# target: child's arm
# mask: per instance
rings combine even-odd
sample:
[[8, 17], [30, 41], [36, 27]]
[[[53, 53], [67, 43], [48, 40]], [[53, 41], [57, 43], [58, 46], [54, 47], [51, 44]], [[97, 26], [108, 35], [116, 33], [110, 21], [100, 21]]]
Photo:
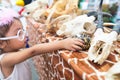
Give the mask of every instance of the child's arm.
[[66, 49], [76, 51], [76, 50], [80, 50], [82, 48], [79, 46], [83, 46], [83, 42], [79, 39], [73, 39], [69, 38], [64, 40], [58, 41], [57, 41], [49, 43], [38, 44], [30, 48], [22, 50], [17, 52], [11, 53], [5, 55], [1, 62], [1, 64], [8, 67], [13, 66], [16, 64], [17, 64], [24, 61], [29, 58], [34, 56], [37, 55], [45, 53], [54, 51], [60, 49]]

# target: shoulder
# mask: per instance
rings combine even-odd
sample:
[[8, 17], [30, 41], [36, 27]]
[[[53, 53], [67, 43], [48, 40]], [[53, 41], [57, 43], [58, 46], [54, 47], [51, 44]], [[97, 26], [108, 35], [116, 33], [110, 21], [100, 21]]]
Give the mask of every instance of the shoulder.
[[1, 66], [1, 61], [5, 54], [1, 54], [0, 57], [0, 68]]
[[1, 54], [0, 57], [0, 61], [1, 61], [5, 54]]

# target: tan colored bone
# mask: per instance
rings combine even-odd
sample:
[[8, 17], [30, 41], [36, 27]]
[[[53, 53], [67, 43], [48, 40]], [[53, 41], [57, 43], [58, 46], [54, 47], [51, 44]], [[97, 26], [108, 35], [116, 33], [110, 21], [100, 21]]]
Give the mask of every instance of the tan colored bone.
[[[58, 0], [57, 2], [56, 0], [54, 4], [53, 2], [53, 5], [45, 11], [46, 12], [42, 14], [47, 17], [47, 19], [45, 23], [47, 25], [49, 25], [51, 20], [52, 19], [57, 18], [59, 16], [63, 15], [76, 13], [76, 12], [78, 8], [78, 0]], [[53, 27], [49, 26], [48, 29]]]
[[54, 19], [48, 24], [47, 25], [48, 32], [55, 34], [56, 34], [56, 32], [61, 26], [64, 22], [71, 20], [71, 16], [69, 15], [62, 15]]
[[54, 18], [64, 14], [67, 14], [72, 12], [78, 9], [78, 5], [77, 7], [78, 3], [78, 0], [59, 0], [55, 2], [53, 6], [52, 5], [49, 9], [48, 8], [44, 14], [47, 16], [51, 13], [51, 10], [55, 10], [55, 12], [54, 12], [52, 17], [54, 17]]
[[120, 41], [120, 35], [119, 33], [117, 40]]

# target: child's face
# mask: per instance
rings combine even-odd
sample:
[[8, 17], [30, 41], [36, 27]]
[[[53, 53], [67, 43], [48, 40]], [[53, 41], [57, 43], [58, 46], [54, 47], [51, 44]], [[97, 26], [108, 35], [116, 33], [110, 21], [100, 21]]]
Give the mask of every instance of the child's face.
[[[25, 36], [24, 40], [20, 41], [20, 40], [16, 38], [14, 39], [10, 39], [8, 42], [7, 47], [7, 51], [16, 51], [24, 47], [25, 47], [26, 43], [26, 38]], [[7, 34], [6, 33], [6, 37], [12, 36], [16, 36], [19, 30], [22, 29], [22, 25], [20, 21], [15, 19], [15, 20], [9, 30]]]

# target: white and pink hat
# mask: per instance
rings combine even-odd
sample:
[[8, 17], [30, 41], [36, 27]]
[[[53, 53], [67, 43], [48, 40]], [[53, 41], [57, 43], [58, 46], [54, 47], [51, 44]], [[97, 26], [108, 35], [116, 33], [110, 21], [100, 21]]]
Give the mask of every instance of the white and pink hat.
[[18, 13], [13, 10], [14, 9], [0, 7], [0, 26], [8, 24], [13, 21], [13, 19], [14, 17], [19, 18], [20, 16]]

